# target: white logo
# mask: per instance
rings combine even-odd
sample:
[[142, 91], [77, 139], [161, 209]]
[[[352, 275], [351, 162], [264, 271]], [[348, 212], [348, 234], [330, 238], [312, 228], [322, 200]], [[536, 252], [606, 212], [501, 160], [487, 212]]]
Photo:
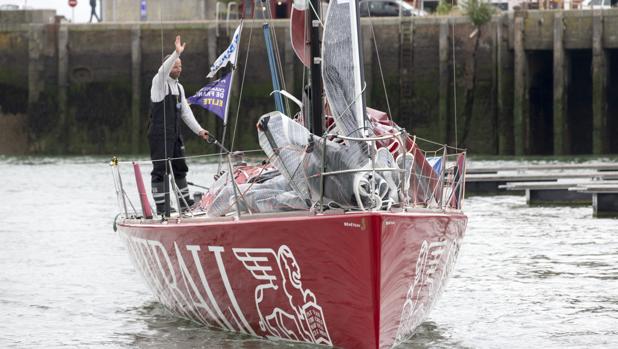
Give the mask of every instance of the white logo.
[[458, 245], [456, 241], [440, 241], [429, 243], [426, 240], [422, 243], [416, 263], [415, 277], [407, 293], [405, 302], [403, 307], [399, 325], [396, 336], [394, 346], [407, 339], [425, 318], [428, 313], [438, 298], [443, 286], [445, 276], [449, 274], [454, 264], [458, 250]]
[[[318, 344], [333, 345], [327, 329], [322, 308], [317, 302], [315, 295], [311, 290], [304, 289], [301, 280], [300, 268], [293, 254], [288, 246], [282, 245], [276, 253], [273, 249], [247, 248], [236, 248], [232, 250], [235, 255], [251, 273], [253, 277], [262, 283], [255, 288], [255, 300], [260, 322], [260, 329], [272, 336], [292, 340], [310, 342]], [[272, 302], [272, 299], [285, 299], [281, 302]], [[266, 298], [270, 299], [268, 303], [262, 301]], [[271, 304], [277, 304], [283, 307], [274, 306]]]

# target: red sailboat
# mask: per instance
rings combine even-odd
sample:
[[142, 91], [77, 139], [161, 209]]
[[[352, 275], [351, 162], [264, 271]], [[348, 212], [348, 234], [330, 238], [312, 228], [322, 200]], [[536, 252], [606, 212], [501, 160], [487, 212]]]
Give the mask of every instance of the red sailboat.
[[[340, 38], [327, 38], [331, 30], [353, 36], [350, 44], [358, 46], [358, 4], [353, 1], [331, 1], [325, 23], [323, 44], [321, 61], [315, 59], [319, 50], [302, 44], [293, 47], [315, 50], [304, 63], [316, 62], [312, 67], [312, 96], [319, 96], [323, 72], [330, 122], [321, 122], [321, 98], [308, 109], [313, 120], [311, 133], [298, 121], [277, 112], [263, 116], [258, 126], [261, 145], [269, 160], [264, 166], [228, 165], [230, 175], [220, 177], [193, 211], [164, 217], [153, 216], [138, 165], [134, 163], [135, 175], [142, 211], [130, 210], [120, 174], [120, 161], [112, 162], [117, 193], [123, 213], [116, 220], [117, 229], [126, 243], [133, 261], [160, 302], [177, 315], [206, 325], [256, 336], [348, 348], [390, 348], [409, 338], [426, 317], [437, 300], [454, 265], [468, 220], [461, 210], [464, 188], [465, 152], [443, 146], [429, 154], [418, 147], [416, 138], [410, 137], [385, 114], [365, 107], [362, 96], [362, 59], [358, 50], [341, 47]], [[317, 17], [320, 12], [296, 6], [292, 18]], [[346, 69], [332, 73], [341, 63], [355, 66], [350, 79], [338, 79]], [[352, 56], [332, 64], [329, 57], [342, 56], [342, 52], [328, 51], [335, 48], [350, 51]], [[339, 28], [348, 17], [352, 29]], [[325, 133], [319, 129], [322, 124], [330, 127]], [[319, 40], [305, 40], [315, 46]]]

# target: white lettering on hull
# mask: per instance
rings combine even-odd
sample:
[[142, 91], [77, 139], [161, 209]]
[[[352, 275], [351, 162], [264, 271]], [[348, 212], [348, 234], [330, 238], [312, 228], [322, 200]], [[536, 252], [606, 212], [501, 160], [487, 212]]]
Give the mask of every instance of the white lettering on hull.
[[[211, 294], [210, 289], [205, 277], [202, 277], [203, 271], [199, 275], [202, 286], [205, 289], [210, 301], [218, 316], [215, 315], [212, 310], [203, 297], [196, 284], [193, 280], [191, 276], [188, 268], [176, 243], [174, 241], [174, 246], [178, 261], [179, 268], [187, 290], [187, 292], [194, 308], [199, 309], [204, 309], [212, 319], [216, 322], [219, 327], [230, 330], [233, 330], [229, 323], [222, 315], [217, 303], [214, 301], [214, 297], [210, 297]], [[189, 245], [186, 249], [191, 251], [195, 260], [195, 256], [199, 250], [199, 246]], [[205, 317], [204, 318], [199, 311], [195, 314], [201, 322], [204, 323], [209, 324]], [[196, 302], [189, 291], [190, 288], [198, 301]], [[197, 263], [196, 266], [201, 271], [201, 264]]]
[[[148, 245], [151, 245], [151, 250], [155, 257], [155, 259], [161, 275], [166, 283], [167, 289], [171, 296], [178, 312], [185, 317], [190, 318], [194, 318], [191, 313], [191, 308], [187, 306], [188, 302], [178, 287], [176, 276], [173, 266], [167, 251], [161, 242], [153, 240], [148, 240]], [[160, 254], [165, 258], [166, 268], [165, 270], [161, 261]]]
[[[222, 321], [226, 326], [221, 325], [219, 327], [234, 331], [234, 329], [227, 320], [223, 314], [217, 302], [216, 301], [206, 277], [201, 263], [198, 254], [200, 247], [196, 245], [187, 245], [186, 249], [191, 252], [193, 258], [194, 264], [198, 273], [200, 280], [209, 300], [213, 306], [214, 310], [215, 310], [217, 315], [209, 314], [220, 324]], [[177, 250], [177, 254], [180, 255], [179, 250]]]
[[[233, 307], [236, 312], [242, 323], [245, 327], [251, 334], [256, 335], [254, 331], [248, 323], [238, 304], [236, 297], [231, 287], [222, 259], [221, 254], [224, 250], [224, 248], [219, 246], [208, 246], [209, 251], [214, 252], [219, 272], [222, 277], [225, 288], [229, 298], [230, 298]], [[241, 327], [240, 330], [245, 333], [247, 333], [247, 331]]]
[[[208, 254], [199, 255], [203, 248], [197, 245], [187, 245], [183, 248], [173, 241], [173, 255], [169, 254], [165, 246], [159, 241], [127, 236], [127, 244], [134, 262], [161, 303], [181, 316], [209, 325], [215, 325], [227, 330], [243, 332], [248, 334], [321, 344], [332, 345], [326, 324], [322, 307], [318, 304], [314, 293], [302, 286], [300, 268], [289, 247], [282, 245], [277, 251], [267, 248], [233, 248], [232, 252], [237, 259], [258, 283], [254, 291], [255, 309], [249, 309], [251, 313], [256, 313], [259, 318], [260, 335], [249, 323], [238, 301], [225, 267], [223, 256], [225, 249], [221, 246], [208, 246]], [[217, 272], [228, 299], [216, 299], [203, 264], [208, 258], [214, 259], [217, 269], [211, 269], [209, 273]], [[190, 253], [193, 265], [186, 263], [182, 253]], [[222, 303], [228, 303], [227, 313], [221, 310]], [[178, 284], [181, 278], [184, 291]], [[174, 267], [173, 256], [177, 265], [177, 271]]]

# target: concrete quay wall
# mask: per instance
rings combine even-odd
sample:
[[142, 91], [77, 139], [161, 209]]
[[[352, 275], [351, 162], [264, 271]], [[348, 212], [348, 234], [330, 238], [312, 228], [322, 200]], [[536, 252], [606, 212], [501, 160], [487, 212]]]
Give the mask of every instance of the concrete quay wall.
[[[401, 23], [397, 18], [362, 19], [368, 106], [389, 112], [397, 122], [420, 137], [467, 147], [472, 154], [497, 155], [549, 155], [618, 153], [618, 137], [609, 137], [618, 130], [618, 10], [599, 11], [527, 11], [499, 15], [478, 30], [464, 17], [439, 17], [404, 19]], [[122, 154], [147, 152], [146, 131], [148, 120], [150, 83], [163, 55], [172, 52], [174, 37], [179, 33], [187, 43], [181, 79], [188, 94], [196, 91], [205, 83], [210, 64], [227, 45], [236, 23], [194, 22], [139, 22], [104, 24], [26, 24], [0, 23], [0, 154]], [[232, 128], [239, 110], [235, 148], [257, 148], [256, 121], [263, 114], [275, 109], [260, 21], [246, 21], [230, 113]], [[302, 68], [289, 43], [289, 23], [285, 20], [273, 21], [287, 90], [299, 96], [305, 82]], [[221, 139], [221, 123], [213, 114], [194, 108], [197, 119]], [[189, 153], [209, 151], [196, 137], [186, 136]], [[239, 109], [238, 98], [244, 72], [244, 86]]]

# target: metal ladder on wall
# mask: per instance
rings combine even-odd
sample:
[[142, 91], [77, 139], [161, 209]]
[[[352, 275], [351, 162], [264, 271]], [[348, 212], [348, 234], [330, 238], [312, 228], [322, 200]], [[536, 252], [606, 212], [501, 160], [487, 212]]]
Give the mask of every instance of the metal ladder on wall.
[[226, 33], [226, 40], [230, 30], [229, 25], [229, 21], [232, 19], [238, 19], [241, 17], [239, 4], [233, 1], [226, 3], [217, 0], [215, 7], [215, 16], [216, 36], [219, 37], [219, 21], [223, 20], [225, 24]]

